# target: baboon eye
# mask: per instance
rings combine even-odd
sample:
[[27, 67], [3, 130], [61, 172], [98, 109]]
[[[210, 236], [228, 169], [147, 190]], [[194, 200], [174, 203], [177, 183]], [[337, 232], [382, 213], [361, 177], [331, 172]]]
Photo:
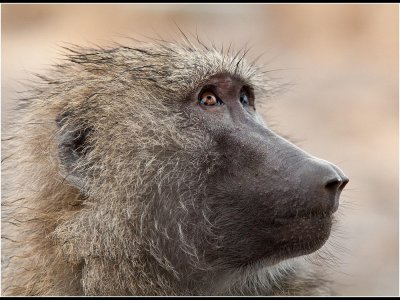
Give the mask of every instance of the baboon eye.
[[241, 102], [243, 106], [248, 106], [249, 104], [249, 99], [245, 91], [242, 90], [240, 94], [240, 102]]
[[203, 92], [199, 98], [199, 102], [201, 105], [210, 106], [217, 106], [222, 104], [224, 103], [211, 92]]

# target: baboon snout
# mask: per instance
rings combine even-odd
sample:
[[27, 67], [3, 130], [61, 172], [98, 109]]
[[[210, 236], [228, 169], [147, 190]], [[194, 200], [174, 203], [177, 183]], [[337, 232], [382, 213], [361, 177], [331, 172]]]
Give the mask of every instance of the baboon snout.
[[300, 169], [300, 174], [303, 179], [301, 184], [302, 188], [315, 193], [311, 203], [318, 211], [329, 212], [335, 212], [339, 206], [339, 200], [341, 192], [349, 181], [349, 180], [338, 167], [324, 160], [316, 158], [310, 158], [307, 163], [303, 164]]

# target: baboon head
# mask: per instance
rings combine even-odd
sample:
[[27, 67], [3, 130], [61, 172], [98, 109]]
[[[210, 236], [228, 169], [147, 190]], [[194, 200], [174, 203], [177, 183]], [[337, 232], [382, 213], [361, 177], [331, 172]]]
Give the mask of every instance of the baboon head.
[[[257, 102], [273, 93], [271, 83], [261, 70], [245, 60], [244, 53], [225, 53], [200, 45], [178, 45], [161, 42], [137, 48], [121, 46], [110, 50], [73, 50], [55, 78], [48, 79], [49, 87], [40, 97], [54, 99], [43, 103], [54, 115], [55, 137], [59, 168], [64, 183], [75, 188], [81, 196], [82, 208], [69, 219], [60, 223], [52, 236], [59, 241], [67, 260], [83, 263], [83, 281], [86, 293], [107, 293], [113, 288], [128, 293], [146, 293], [136, 282], [140, 279], [165, 288], [175, 281], [184, 290], [195, 294], [207, 289], [207, 276], [236, 270], [257, 264], [272, 266], [286, 259], [308, 254], [320, 248], [329, 238], [333, 216], [339, 205], [339, 197], [348, 180], [340, 169], [327, 161], [312, 156], [272, 131], [256, 111]], [[119, 283], [104, 279], [103, 272], [118, 272]]]

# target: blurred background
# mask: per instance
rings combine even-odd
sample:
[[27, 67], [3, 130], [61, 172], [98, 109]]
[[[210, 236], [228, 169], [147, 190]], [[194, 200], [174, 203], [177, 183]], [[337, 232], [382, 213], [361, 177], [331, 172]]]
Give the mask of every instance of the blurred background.
[[277, 5], [263, 4], [181, 4], [177, 5], [145, 4], [116, 5], [112, 4], [10, 5], [2, 4], [1, 9], [2, 44], [1, 63], [2, 78], [1, 101], [2, 132], [7, 132], [7, 120], [13, 120], [12, 108], [15, 103], [16, 91], [24, 89], [19, 80], [29, 78], [29, 72], [43, 72], [60, 57], [60, 45], [65, 42], [87, 45], [110, 45], [112, 40], [123, 42], [126, 35], [139, 39], [161, 36], [166, 39], [180, 38], [175, 22], [186, 32], [197, 33], [206, 42], [213, 41], [218, 45], [232, 43], [237, 49], [247, 44], [252, 47], [250, 57], [265, 53], [259, 62], [266, 64], [274, 79], [291, 85], [260, 108], [267, 122], [278, 132], [289, 136], [308, 152], [338, 165], [351, 180], [342, 195], [342, 205], [339, 210], [340, 228], [329, 243], [341, 262], [334, 267], [333, 277], [339, 284], [339, 295], [398, 295], [399, 291], [399, 193], [398, 129], [399, 97], [398, 93], [399, 57], [399, 9], [397, 4], [374, 5], [304, 4]]

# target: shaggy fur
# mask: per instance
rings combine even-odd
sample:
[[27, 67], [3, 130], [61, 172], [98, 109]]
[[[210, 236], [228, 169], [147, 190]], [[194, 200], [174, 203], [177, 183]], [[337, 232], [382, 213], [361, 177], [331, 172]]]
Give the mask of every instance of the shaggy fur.
[[33, 85], [28, 98], [21, 102], [18, 117], [20, 124], [10, 139], [4, 142], [4, 166], [6, 186], [3, 193], [3, 260], [2, 286], [4, 295], [303, 295], [330, 294], [328, 286], [313, 264], [301, 257], [287, 260], [272, 266], [261, 262], [235, 270], [226, 269], [222, 264], [210, 264], [204, 255], [203, 248], [211, 246], [215, 239], [209, 205], [206, 198], [207, 176], [216, 168], [219, 155], [214, 149], [213, 140], [194, 124], [199, 121], [182, 109], [182, 104], [196, 87], [214, 74], [225, 73], [240, 77], [260, 93], [268, 95], [274, 92], [275, 86], [266, 79], [262, 71], [245, 60], [245, 52], [219, 51], [215, 48], [187, 41], [182, 45], [161, 41], [142, 44], [140, 48], [119, 45], [110, 49], [86, 49], [75, 47], [66, 54], [64, 61]]

